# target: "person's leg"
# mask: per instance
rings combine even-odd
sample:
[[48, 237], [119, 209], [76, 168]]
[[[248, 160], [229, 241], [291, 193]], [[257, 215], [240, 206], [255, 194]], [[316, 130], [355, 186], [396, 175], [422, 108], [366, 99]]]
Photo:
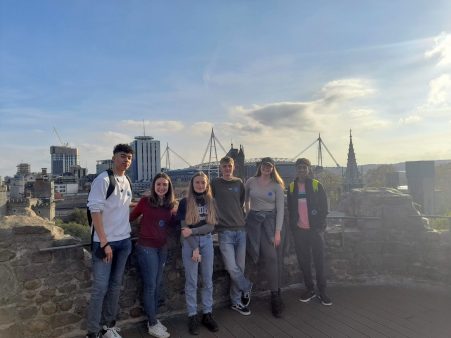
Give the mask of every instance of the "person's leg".
[[202, 313], [211, 313], [213, 306], [213, 282], [212, 280], [213, 274], [214, 252], [212, 234], [207, 234], [209, 235], [200, 236], [200, 248], [201, 260], [200, 264], [201, 268], [202, 286], [201, 295], [203, 308]]
[[304, 283], [307, 290], [313, 292], [314, 290], [314, 285], [312, 275], [311, 263], [312, 259], [311, 254], [311, 236], [310, 234], [311, 230], [298, 229], [296, 233], [297, 243], [297, 249], [300, 254], [300, 262], [302, 273], [303, 273]]
[[159, 248], [157, 252], [158, 256], [158, 265], [156, 281], [155, 298], [155, 314], [159, 313], [158, 312], [158, 308], [161, 294], [161, 291], [163, 283], [164, 269], [167, 259], [168, 254], [168, 250], [166, 246], [165, 247]]
[[111, 266], [111, 271], [109, 279], [109, 285], [107, 295], [106, 293], [103, 309], [103, 323], [109, 327], [115, 322], [118, 310], [118, 305], [125, 267], [126, 263], [131, 251], [132, 246], [130, 238], [119, 241], [111, 242], [109, 243], [113, 251], [113, 258]]
[[260, 253], [265, 263], [265, 269], [270, 290], [273, 291], [279, 291], [279, 279], [278, 258], [276, 249], [274, 246], [275, 224], [275, 216], [271, 213], [267, 213], [266, 217], [262, 225], [260, 241]]
[[214, 319], [212, 315], [213, 303], [213, 283], [212, 279], [213, 275], [214, 251], [213, 244], [213, 239], [211, 234], [200, 236], [200, 252], [202, 257], [200, 265], [201, 266], [202, 286], [201, 295], [203, 308], [202, 323], [207, 329], [213, 332], [217, 332], [219, 329], [218, 325]]
[[158, 249], [136, 245], [136, 255], [142, 279], [143, 289], [143, 297], [144, 309], [148, 319], [149, 325], [152, 326], [156, 324], [156, 312], [157, 304], [155, 304], [157, 283], [159, 260]]
[[245, 231], [225, 231], [219, 233], [219, 246], [225, 267], [230, 276], [230, 298], [233, 305], [241, 302], [241, 292], [247, 292], [251, 287], [251, 282], [244, 277], [246, 245], [246, 235]]
[[[98, 333], [101, 329], [101, 325], [100, 323], [102, 314], [103, 302], [108, 289], [108, 285], [111, 268], [111, 263], [106, 263], [101, 259], [92, 254], [92, 281], [90, 302], [89, 303], [87, 313], [87, 331], [90, 333]], [[100, 245], [98, 242], [93, 242], [93, 254], [98, 249]]]
[[324, 293], [326, 288], [326, 280], [324, 274], [324, 237], [323, 233], [319, 233], [312, 230], [311, 237], [311, 242], [313, 258], [313, 263], [314, 263], [317, 285], [317, 287], [320, 293]]
[[[197, 291], [198, 269], [198, 263], [192, 260], [192, 249], [186, 240], [184, 241], [182, 247], [182, 256], [185, 273], [185, 296], [188, 316], [192, 316], [197, 315]], [[202, 261], [204, 257], [200, 260]]]

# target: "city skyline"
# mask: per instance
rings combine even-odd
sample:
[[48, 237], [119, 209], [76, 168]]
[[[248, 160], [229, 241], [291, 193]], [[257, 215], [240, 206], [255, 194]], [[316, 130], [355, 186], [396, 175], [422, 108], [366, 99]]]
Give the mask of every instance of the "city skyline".
[[[118, 143], [130, 143], [137, 136], [147, 135], [161, 141], [161, 154], [167, 144], [192, 164], [201, 162], [212, 127], [224, 147], [243, 145], [246, 158], [267, 156], [291, 158], [314, 141], [320, 133], [326, 145], [340, 164], [345, 167], [351, 129], [358, 164], [451, 159], [451, 36], [450, 3], [446, 1], [407, 1], [364, 3], [358, 1], [307, 3], [297, 1], [275, 2], [232, 1], [224, 3], [173, 1], [96, 2], [86, 1], [69, 2], [41, 1], [34, 3], [7, 0], [0, 2], [0, 151], [5, 155], [0, 164], [0, 176], [14, 175], [19, 162], [31, 163], [32, 172], [50, 166], [49, 147], [62, 145], [53, 129], [57, 130], [63, 142], [79, 149], [81, 166], [94, 173], [96, 160], [111, 159], [113, 146]], [[175, 157], [171, 160], [173, 167], [182, 168], [186, 165]], [[316, 149], [304, 155], [314, 160]], [[325, 155], [325, 165], [333, 165], [333, 161]]]

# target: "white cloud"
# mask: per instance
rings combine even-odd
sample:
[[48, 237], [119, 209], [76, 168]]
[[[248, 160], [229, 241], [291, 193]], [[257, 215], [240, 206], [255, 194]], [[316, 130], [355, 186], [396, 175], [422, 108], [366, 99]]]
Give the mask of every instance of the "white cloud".
[[435, 46], [430, 50], [425, 53], [426, 58], [431, 58], [436, 57], [438, 60], [438, 66], [444, 66], [451, 65], [451, 34], [443, 32], [441, 34], [434, 38], [434, 42]]
[[367, 80], [353, 78], [332, 81], [323, 86], [318, 99], [304, 102], [279, 102], [253, 105], [248, 108], [240, 106], [234, 107], [230, 112], [231, 121], [241, 121], [228, 124], [223, 127], [232, 129], [236, 132], [249, 133], [256, 135], [262, 135], [268, 131], [272, 133], [280, 131], [285, 134], [289, 131], [298, 132], [319, 132], [331, 126], [335, 128], [343, 126], [347, 129], [355, 123], [364, 128], [370, 129], [386, 127], [389, 123], [381, 118], [371, 109], [359, 107], [353, 100], [368, 96], [376, 92]]
[[321, 90], [326, 100], [350, 100], [358, 98], [367, 96], [373, 94], [375, 91], [371, 85], [368, 80], [356, 78], [350, 78], [346, 79], [341, 79], [332, 81], [326, 84]]
[[449, 74], [444, 74], [434, 79], [429, 82], [429, 87], [428, 104], [436, 106], [439, 105], [451, 103], [451, 78]]
[[416, 115], [411, 115], [404, 118], [400, 118], [399, 123], [399, 124], [403, 125], [407, 125], [416, 124], [422, 121], [424, 119], [420, 116]]
[[195, 135], [210, 135], [212, 127], [213, 128], [214, 128], [214, 124], [210, 122], [204, 121], [194, 123], [189, 129], [189, 133], [190, 132]]
[[151, 120], [122, 120], [121, 123], [121, 127], [124, 127], [135, 132], [135, 134], [144, 132], [144, 127], [146, 132], [146, 133], [151, 135], [155, 133], [172, 132], [177, 132], [183, 130], [184, 126], [183, 122], [171, 120], [161, 120], [157, 121]]

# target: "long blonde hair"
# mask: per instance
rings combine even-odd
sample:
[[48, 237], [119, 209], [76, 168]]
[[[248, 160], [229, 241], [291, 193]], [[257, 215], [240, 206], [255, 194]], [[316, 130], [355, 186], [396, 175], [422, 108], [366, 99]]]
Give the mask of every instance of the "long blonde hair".
[[199, 176], [203, 177], [206, 181], [206, 189], [203, 194], [207, 207], [207, 213], [206, 222], [209, 224], [217, 224], [218, 222], [216, 204], [213, 198], [209, 181], [208, 176], [203, 172], [199, 170], [191, 179], [190, 184], [186, 200], [187, 200], [185, 221], [187, 225], [191, 225], [196, 224], [200, 221], [198, 209], [196, 201], [196, 196], [193, 183], [195, 178]]
[[[282, 187], [282, 189], [285, 189], [285, 185], [283, 180], [280, 175], [274, 163], [273, 168], [273, 169], [270, 175], [271, 179]], [[254, 177], [258, 177], [262, 175], [261, 170], [262, 163], [260, 162], [257, 168], [256, 175], [255, 173]]]

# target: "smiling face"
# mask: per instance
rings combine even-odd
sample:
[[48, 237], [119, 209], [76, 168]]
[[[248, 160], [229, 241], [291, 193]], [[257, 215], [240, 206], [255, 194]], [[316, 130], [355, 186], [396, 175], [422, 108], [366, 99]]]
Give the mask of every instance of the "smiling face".
[[130, 166], [132, 161], [133, 155], [130, 153], [120, 152], [118, 152], [113, 155], [112, 161], [113, 159], [113, 167], [116, 172], [120, 173], [124, 173]]
[[193, 178], [193, 186], [194, 192], [198, 193], [200, 194], [205, 192], [207, 188], [207, 180], [205, 177], [201, 176], [197, 176]]
[[308, 177], [310, 169], [308, 165], [304, 164], [300, 164], [296, 166], [297, 177], [299, 181], [303, 181]]
[[162, 177], [160, 177], [155, 181], [154, 190], [157, 196], [161, 199], [163, 199], [168, 191], [169, 187], [169, 181], [166, 179]]
[[272, 172], [274, 167], [271, 163], [266, 163], [266, 162], [261, 164], [261, 172], [262, 176], [270, 176]]

